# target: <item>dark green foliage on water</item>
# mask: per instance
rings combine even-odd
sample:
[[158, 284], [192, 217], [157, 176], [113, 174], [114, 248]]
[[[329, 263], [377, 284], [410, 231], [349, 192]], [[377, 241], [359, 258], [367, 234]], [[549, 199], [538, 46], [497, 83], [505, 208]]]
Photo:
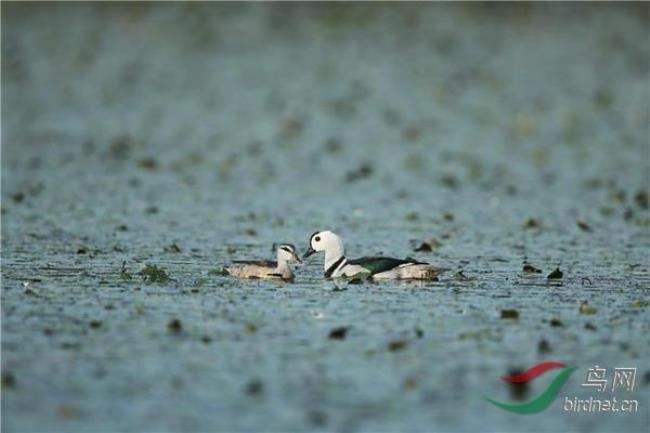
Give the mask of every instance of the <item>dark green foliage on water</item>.
[[120, 279], [123, 280], [127, 281], [132, 279], [132, 277], [131, 275], [126, 268], [126, 262], [123, 262], [120, 272]]
[[526, 273], [542, 273], [542, 270], [535, 267], [527, 263], [524, 263], [523, 268], [523, 272]]
[[164, 269], [159, 267], [155, 265], [146, 265], [138, 274], [142, 276], [144, 281], [151, 283], [160, 284], [166, 283], [171, 279]]
[[513, 309], [503, 309], [505, 310], [501, 310], [501, 314], [500, 315], [502, 319], [518, 320], [519, 316], [519, 312], [517, 310]]
[[164, 251], [168, 253], [180, 253], [182, 252], [180, 248], [176, 243], [172, 243], [172, 244], [164, 248]]

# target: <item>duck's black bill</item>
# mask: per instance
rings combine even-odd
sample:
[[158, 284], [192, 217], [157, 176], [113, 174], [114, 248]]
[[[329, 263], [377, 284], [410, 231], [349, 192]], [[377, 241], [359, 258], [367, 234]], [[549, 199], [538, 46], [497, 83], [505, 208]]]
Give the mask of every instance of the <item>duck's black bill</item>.
[[307, 251], [303, 254], [302, 258], [305, 259], [312, 255], [316, 253], [316, 251], [310, 246]]

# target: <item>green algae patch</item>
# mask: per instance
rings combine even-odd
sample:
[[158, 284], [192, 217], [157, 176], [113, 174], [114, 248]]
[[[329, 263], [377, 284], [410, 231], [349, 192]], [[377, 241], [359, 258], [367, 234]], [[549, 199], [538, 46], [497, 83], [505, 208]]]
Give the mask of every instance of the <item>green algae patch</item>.
[[646, 300], [642, 299], [638, 300], [637, 300], [631, 303], [631, 306], [634, 308], [644, 308], [649, 306], [650, 304], [650, 302]]
[[162, 284], [171, 280], [169, 276], [164, 269], [159, 267], [155, 265], [146, 265], [138, 274], [142, 276], [144, 281], [151, 283], [158, 284]]

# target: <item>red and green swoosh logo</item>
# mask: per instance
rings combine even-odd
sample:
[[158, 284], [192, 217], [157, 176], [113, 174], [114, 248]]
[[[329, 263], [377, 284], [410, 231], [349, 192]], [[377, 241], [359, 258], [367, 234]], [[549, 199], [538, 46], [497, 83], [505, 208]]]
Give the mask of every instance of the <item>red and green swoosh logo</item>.
[[553, 402], [563, 385], [577, 368], [576, 366], [568, 366], [560, 362], [554, 361], [547, 361], [533, 366], [524, 372], [516, 375], [502, 377], [503, 381], [514, 383], [524, 383], [532, 380], [551, 370], [557, 369], [561, 369], [560, 373], [553, 380], [548, 386], [539, 396], [532, 400], [524, 403], [514, 404], [499, 402], [487, 397], [485, 399], [496, 406], [507, 411], [520, 414], [533, 414], [538, 413], [544, 410]]

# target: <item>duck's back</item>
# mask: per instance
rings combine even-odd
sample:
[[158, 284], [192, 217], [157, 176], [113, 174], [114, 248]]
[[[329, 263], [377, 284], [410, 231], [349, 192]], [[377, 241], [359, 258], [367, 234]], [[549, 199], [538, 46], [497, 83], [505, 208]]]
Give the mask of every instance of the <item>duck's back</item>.
[[371, 275], [373, 279], [426, 279], [431, 280], [436, 279], [439, 274], [446, 269], [436, 267], [428, 263], [418, 261], [410, 258], [404, 259], [398, 259], [389, 257], [377, 256], [375, 257], [365, 257], [353, 260], [349, 260], [348, 264], [366, 269]]
[[288, 270], [282, 274], [275, 273], [277, 268], [277, 262], [264, 260], [252, 260], [248, 261], [234, 261], [233, 264], [225, 268], [231, 276], [242, 278], [249, 278], [270, 279], [274, 278], [291, 279], [293, 278], [293, 274]]

